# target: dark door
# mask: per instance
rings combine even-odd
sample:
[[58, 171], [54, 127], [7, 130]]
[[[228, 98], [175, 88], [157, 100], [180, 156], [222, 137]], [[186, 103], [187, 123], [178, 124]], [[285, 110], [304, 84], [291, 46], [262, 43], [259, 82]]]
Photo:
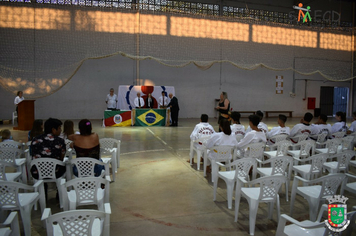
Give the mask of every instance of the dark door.
[[346, 87], [335, 87], [334, 90], [334, 101], [333, 110], [334, 114], [339, 111], [347, 113], [346, 112], [347, 108], [348, 96], [348, 88]]
[[320, 92], [320, 110], [321, 114], [324, 114], [328, 116], [332, 116], [333, 114], [334, 95], [334, 87], [326, 87], [322, 86]]

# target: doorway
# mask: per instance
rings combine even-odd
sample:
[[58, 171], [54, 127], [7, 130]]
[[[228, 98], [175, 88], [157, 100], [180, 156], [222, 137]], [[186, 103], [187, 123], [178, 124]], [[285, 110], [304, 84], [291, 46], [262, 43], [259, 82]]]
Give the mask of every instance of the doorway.
[[334, 116], [336, 112], [341, 111], [346, 113], [347, 109], [349, 93], [349, 88], [345, 87], [332, 87], [322, 86], [320, 92], [320, 110], [321, 114], [324, 114], [328, 116]]

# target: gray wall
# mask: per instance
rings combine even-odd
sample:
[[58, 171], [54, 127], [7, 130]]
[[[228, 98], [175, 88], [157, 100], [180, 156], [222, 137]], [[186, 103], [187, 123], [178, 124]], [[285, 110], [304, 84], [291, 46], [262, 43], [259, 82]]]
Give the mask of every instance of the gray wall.
[[[180, 114], [181, 118], [199, 117], [203, 112], [212, 117], [216, 116], [214, 109], [215, 99], [219, 97], [221, 91], [227, 91], [233, 110], [294, 110], [294, 116], [301, 116], [307, 111], [307, 101], [302, 100], [305, 96], [305, 79], [312, 80], [307, 82], [306, 97], [316, 97], [317, 108], [319, 104], [320, 86], [332, 86], [349, 87], [350, 82], [329, 82], [323, 83], [324, 79], [319, 75], [309, 76], [296, 75], [296, 95], [293, 99], [289, 94], [292, 90], [293, 84], [293, 73], [289, 71], [279, 72], [261, 68], [253, 71], [241, 70], [229, 64], [223, 64], [220, 72], [220, 64], [216, 64], [209, 69], [204, 71], [192, 65], [182, 68], [175, 68], [164, 66], [154, 61], [146, 60], [140, 62], [140, 78], [143, 86], [148, 80], [158, 85], [174, 86], [179, 100], [181, 109]], [[35, 104], [36, 110], [36, 118], [45, 119], [49, 117], [56, 117], [62, 119], [79, 119], [83, 118], [96, 119], [102, 118], [106, 107], [105, 100], [106, 95], [111, 87], [115, 88], [116, 93], [118, 85], [130, 85], [134, 83], [136, 71], [136, 61], [120, 56], [86, 61], [76, 74], [62, 89], [47, 97], [37, 99]], [[13, 104], [14, 95], [0, 88], [0, 101], [1, 119], [11, 119], [11, 112], [16, 108]], [[276, 84], [275, 78], [279, 75], [284, 76], [284, 92], [281, 96], [275, 93]]]

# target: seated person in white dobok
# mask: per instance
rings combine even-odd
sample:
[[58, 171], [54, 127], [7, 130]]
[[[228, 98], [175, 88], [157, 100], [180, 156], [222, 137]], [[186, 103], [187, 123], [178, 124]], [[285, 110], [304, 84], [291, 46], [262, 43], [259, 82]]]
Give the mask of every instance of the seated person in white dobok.
[[145, 104], [144, 99], [142, 98], [140, 93], [138, 91], [137, 96], [134, 101], [134, 104], [137, 110], [138, 109], [143, 108]]
[[296, 124], [292, 129], [290, 133], [290, 137], [292, 142], [295, 143], [299, 142], [298, 141], [298, 139], [293, 139], [293, 137], [300, 135], [306, 132], [310, 135], [311, 133], [311, 127], [310, 123], [313, 118], [313, 116], [311, 113], [307, 112], [301, 120], [300, 122], [301, 122], [300, 124]]
[[340, 111], [335, 113], [335, 119], [338, 121], [332, 126], [331, 130], [332, 135], [333, 134], [339, 132], [347, 132], [348, 128], [346, 124], [346, 113]]
[[354, 111], [352, 116], [353, 118], [353, 122], [352, 122], [350, 127], [347, 132], [347, 134], [350, 134], [355, 132], [356, 130], [356, 111]]
[[[223, 132], [214, 133], [207, 141], [205, 145], [208, 149], [213, 147], [216, 146], [224, 145], [234, 147], [238, 144], [237, 143], [235, 136], [236, 135], [232, 135], [229, 121], [223, 118], [220, 122], [219, 126], [222, 131]], [[208, 157], [212, 159], [214, 159], [215, 156], [216, 158], [216, 153], [213, 151], [208, 150]], [[210, 163], [209, 159], [208, 158], [207, 167], [207, 173], [211, 172]]]
[[270, 138], [276, 135], [283, 134], [290, 135], [290, 128], [285, 126], [285, 122], [287, 121], [287, 117], [285, 115], [279, 114], [277, 122], [279, 126], [275, 127], [272, 128], [267, 134], [267, 142], [269, 145], [273, 145], [274, 143], [274, 141]]
[[245, 128], [244, 126], [240, 124], [240, 120], [241, 116], [239, 112], [234, 111], [234, 112], [231, 113], [232, 124], [233, 123], [230, 127], [231, 128], [232, 134], [236, 135], [240, 134], [244, 136], [245, 136]]
[[[268, 131], [268, 127], [264, 122], [263, 124], [262, 120], [264, 116], [263, 112], [259, 110], [256, 113], [256, 115], [259, 117], [260, 121], [259, 119], [258, 129], [262, 130], [266, 135]], [[252, 130], [250, 126], [249, 125], [246, 131], [246, 133], [250, 132]]]
[[[209, 137], [213, 134], [215, 133], [214, 129], [208, 122], [208, 115], [206, 114], [202, 114], [201, 116], [200, 123], [196, 125], [190, 136], [191, 141], [194, 141], [199, 139], [203, 137]], [[202, 142], [195, 142], [194, 144], [195, 148], [199, 149], [203, 149], [204, 147]], [[194, 163], [194, 159], [193, 158], [192, 163]], [[187, 160], [187, 162], [190, 162], [190, 160]]]
[[244, 138], [237, 144], [237, 148], [241, 150], [242, 149], [247, 145], [253, 143], [262, 142], [266, 143], [267, 142], [265, 133], [260, 129], [258, 127], [260, 117], [256, 115], [251, 115], [247, 118], [249, 118], [249, 126], [251, 127], [251, 131], [247, 133], [246, 134]]
[[159, 108], [165, 108], [163, 109], [167, 108], [168, 104], [169, 104], [168, 99], [165, 93], [165, 91], [162, 91], [161, 95], [162, 94], [159, 98], [158, 101]]
[[327, 119], [328, 119], [326, 115], [322, 114], [320, 114], [320, 115], [317, 122], [316, 123], [311, 125], [312, 130], [311, 134], [311, 138], [315, 140], [317, 140], [317, 137], [319, 134], [326, 133], [326, 139], [330, 137], [331, 135], [331, 125], [326, 123]]

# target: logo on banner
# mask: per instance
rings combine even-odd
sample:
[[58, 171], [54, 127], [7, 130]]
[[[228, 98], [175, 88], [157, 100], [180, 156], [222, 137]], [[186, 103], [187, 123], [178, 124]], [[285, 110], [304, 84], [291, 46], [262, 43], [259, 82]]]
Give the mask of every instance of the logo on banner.
[[118, 114], [113, 117], [115, 124], [120, 124], [122, 121], [122, 116]]
[[[307, 22], [309, 18], [309, 21], [311, 21], [310, 10], [310, 6], [307, 6], [307, 8], [303, 8], [303, 4], [301, 3], [299, 3], [298, 6], [293, 6], [294, 9], [299, 10], [298, 15], [298, 21], [299, 23], [302, 18], [303, 23]], [[305, 15], [304, 13], [305, 10]]]
[[[343, 231], [347, 228], [350, 223], [350, 220], [347, 220], [347, 207], [346, 202], [349, 198], [339, 195], [335, 195], [335, 196], [327, 198], [329, 202], [328, 207], [328, 220], [324, 220], [326, 225], [331, 231], [335, 232], [339, 232]], [[340, 204], [332, 204], [334, 203], [342, 203]]]
[[144, 123], [149, 126], [154, 125], [159, 122], [163, 120], [165, 118], [153, 110], [151, 109], [137, 117], [138, 119]]

